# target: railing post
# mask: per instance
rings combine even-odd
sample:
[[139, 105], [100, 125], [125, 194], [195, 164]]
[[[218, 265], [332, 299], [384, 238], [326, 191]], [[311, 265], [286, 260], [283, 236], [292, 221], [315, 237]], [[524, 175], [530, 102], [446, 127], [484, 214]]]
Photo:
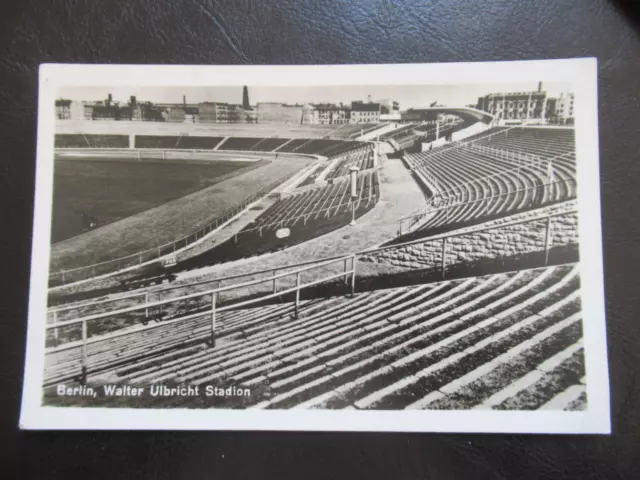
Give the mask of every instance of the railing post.
[[348, 284], [348, 262], [348, 257], [345, 257], [344, 262], [344, 281], [345, 285]]
[[211, 313], [211, 347], [216, 347], [216, 310], [217, 292], [213, 292], [212, 296], [211, 305], [212, 308]]
[[446, 266], [446, 249], [447, 239], [445, 236], [442, 240], [441, 264], [442, 274], [442, 278], [444, 279], [445, 278]]
[[[55, 327], [54, 330], [54, 346], [58, 347], [59, 336], [59, 332], [57, 327]], [[54, 310], [53, 315], [53, 325], [56, 325], [57, 323], [57, 311]]]
[[296, 272], [296, 284], [295, 305], [295, 314], [294, 312], [295, 319], [299, 319], [299, 314], [300, 292], [300, 271]]
[[548, 263], [549, 255], [549, 249], [551, 245], [551, 218], [550, 216], [546, 218], [545, 240], [545, 267]]
[[81, 384], [86, 386], [87, 378], [87, 365], [88, 361], [87, 344], [87, 339], [88, 335], [87, 328], [87, 322], [86, 320], [82, 322], [82, 342], [81, 365]]
[[277, 291], [277, 285], [276, 270], [274, 269], [272, 273], [273, 280], [272, 281], [272, 293], [276, 293]]
[[352, 268], [351, 283], [351, 296], [352, 298], [355, 294], [355, 290], [356, 270], [357, 258], [356, 254], [353, 254], [351, 264]]

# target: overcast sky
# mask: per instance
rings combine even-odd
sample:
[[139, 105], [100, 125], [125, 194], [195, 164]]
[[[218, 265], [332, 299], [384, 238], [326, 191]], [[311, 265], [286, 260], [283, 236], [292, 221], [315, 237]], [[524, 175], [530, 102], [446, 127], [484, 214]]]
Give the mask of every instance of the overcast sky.
[[[434, 101], [451, 107], [477, 103], [477, 98], [490, 93], [528, 91], [537, 90], [538, 83], [534, 81], [529, 83], [511, 84], [455, 85], [357, 86], [273, 87], [248, 86], [250, 103], [254, 105], [259, 102], [278, 102], [291, 104], [318, 103], [324, 102], [349, 104], [353, 100], [367, 100], [367, 95], [371, 95], [374, 101], [389, 98], [399, 102], [402, 110], [410, 108], [428, 107]], [[242, 86], [224, 87], [120, 87], [65, 87], [59, 89], [58, 97], [75, 100], [85, 100], [89, 101], [104, 100], [108, 93], [112, 93], [114, 101], [126, 102], [131, 95], [135, 95], [139, 101], [150, 101], [156, 103], [181, 103], [184, 94], [188, 103], [213, 102], [242, 103]], [[571, 90], [569, 84], [543, 83], [543, 88], [552, 97]]]

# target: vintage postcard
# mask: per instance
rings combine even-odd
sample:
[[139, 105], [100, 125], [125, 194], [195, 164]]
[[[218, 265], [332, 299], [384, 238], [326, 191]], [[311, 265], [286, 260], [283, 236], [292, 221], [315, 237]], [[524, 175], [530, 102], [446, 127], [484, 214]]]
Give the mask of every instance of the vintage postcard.
[[194, 429], [577, 433], [610, 433], [610, 423], [600, 224], [596, 59], [417, 65], [284, 66], [156, 66], [42, 65], [40, 72], [38, 149], [28, 333], [21, 427], [27, 429]]

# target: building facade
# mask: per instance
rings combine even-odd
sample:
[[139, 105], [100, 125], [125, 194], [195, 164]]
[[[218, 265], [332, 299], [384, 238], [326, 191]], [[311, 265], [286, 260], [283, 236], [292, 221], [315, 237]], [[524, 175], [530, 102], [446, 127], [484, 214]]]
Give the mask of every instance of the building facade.
[[169, 122], [181, 123], [185, 122], [186, 117], [186, 113], [184, 107], [173, 107], [169, 109], [166, 117], [166, 121]]
[[552, 113], [549, 106], [546, 92], [513, 92], [509, 93], [493, 93], [480, 98], [476, 107], [493, 115], [502, 120], [511, 120], [544, 119], [550, 117]]
[[574, 93], [561, 93], [557, 100], [556, 105], [556, 115], [559, 123], [573, 123], [574, 119]]
[[268, 123], [297, 124], [302, 124], [304, 105], [290, 105], [272, 102], [262, 102], [257, 104], [256, 108], [257, 112], [256, 118], [258, 123]]
[[60, 99], [55, 101], [55, 111], [56, 119], [64, 120], [65, 119], [71, 119], [71, 106], [72, 100]]
[[302, 124], [315, 124], [330, 125], [328, 124], [343, 125], [349, 123], [350, 115], [350, 109], [344, 105], [324, 104], [308, 104], [303, 107], [302, 116]]
[[368, 123], [377, 123], [380, 121], [381, 105], [380, 103], [370, 102], [365, 103], [360, 101], [354, 101], [351, 105], [350, 119], [349, 123], [353, 124]]
[[557, 99], [549, 97], [546, 91], [542, 91], [542, 84], [540, 83], [537, 91], [523, 92], [508, 92], [492, 93], [479, 98], [475, 108], [489, 113], [493, 115], [500, 121], [504, 123], [512, 123], [538, 120], [545, 123], [553, 119], [556, 115]]
[[198, 104], [198, 121], [201, 123], [245, 123], [245, 111], [240, 105], [217, 102], [206, 102]]
[[379, 101], [381, 108], [381, 115], [390, 115], [394, 117], [400, 113], [400, 107], [399, 102], [388, 99], [383, 99]]

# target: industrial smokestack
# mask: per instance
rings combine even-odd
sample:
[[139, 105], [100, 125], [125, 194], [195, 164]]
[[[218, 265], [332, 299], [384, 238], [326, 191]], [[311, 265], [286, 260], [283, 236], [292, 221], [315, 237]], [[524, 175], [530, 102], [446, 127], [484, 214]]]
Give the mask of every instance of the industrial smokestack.
[[186, 107], [186, 95], [183, 95], [183, 107], [187, 108]]
[[538, 92], [541, 92], [542, 90], [542, 83], [543, 82], [539, 81], [538, 86]]
[[244, 86], [243, 89], [243, 99], [242, 108], [246, 110], [250, 110], [250, 106], [249, 99], [248, 90], [247, 86]]

